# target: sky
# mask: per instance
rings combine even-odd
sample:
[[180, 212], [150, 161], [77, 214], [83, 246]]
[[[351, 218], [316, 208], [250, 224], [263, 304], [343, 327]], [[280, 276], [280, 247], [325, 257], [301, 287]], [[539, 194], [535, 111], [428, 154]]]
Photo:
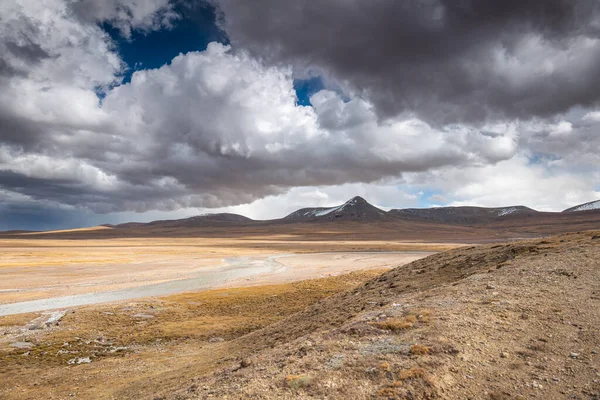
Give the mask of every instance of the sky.
[[358, 194], [384, 209], [459, 205], [494, 206], [524, 205], [543, 211], [559, 211], [600, 197], [600, 3], [596, 0], [421, 0], [406, 2], [391, 0], [358, 1], [260, 0], [245, 2], [229, 0], [8, 0], [0, 2], [0, 229], [54, 229], [191, 216], [208, 212], [237, 212], [256, 219], [279, 218], [303, 206], [335, 206]]

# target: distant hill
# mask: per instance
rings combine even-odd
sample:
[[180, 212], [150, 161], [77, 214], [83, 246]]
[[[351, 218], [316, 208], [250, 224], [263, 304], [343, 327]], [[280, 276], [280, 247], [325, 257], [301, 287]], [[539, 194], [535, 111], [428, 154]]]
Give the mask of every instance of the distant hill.
[[[592, 202], [573, 207], [563, 212], [540, 212], [524, 206], [513, 206], [492, 208], [478, 207], [444, 207], [424, 209], [412, 208], [385, 211], [370, 204], [364, 198], [357, 196], [338, 206], [303, 208], [292, 213], [283, 218], [268, 220], [254, 220], [241, 215], [229, 213], [206, 214], [177, 220], [159, 220], [146, 223], [132, 222], [116, 225], [104, 224], [107, 229], [85, 232], [86, 237], [137, 237], [158, 235], [178, 237], [211, 234], [219, 230], [227, 234], [245, 232], [264, 233], [283, 232], [288, 233], [294, 230], [304, 233], [313, 229], [311, 225], [328, 224], [328, 231], [349, 232], [344, 223], [362, 223], [363, 235], [367, 230], [376, 238], [384, 231], [387, 238], [394, 237], [406, 239], [425, 238], [429, 240], [454, 240], [460, 237], [496, 239], [503, 237], [527, 237], [600, 228], [600, 201]], [[31, 237], [40, 237], [47, 233], [0, 232], [1, 236], [27, 235]], [[54, 233], [61, 237], [78, 238], [84, 233], [71, 230]]]
[[483, 224], [509, 217], [526, 217], [538, 214], [536, 210], [523, 206], [514, 206], [494, 208], [464, 206], [462, 207], [442, 207], [418, 209], [419, 208], [397, 209], [390, 210], [388, 213], [393, 216], [398, 218], [422, 221], [427, 221], [445, 224], [461, 224], [468, 225]]
[[149, 227], [172, 228], [184, 228], [205, 227], [231, 225], [243, 225], [255, 222], [254, 220], [241, 215], [229, 213], [218, 213], [216, 214], [205, 214], [177, 220], [159, 220], [146, 223], [139, 223], [135, 222], [125, 223], [114, 226], [115, 228], [120, 229]]
[[585, 211], [596, 210], [600, 210], [600, 200], [595, 200], [597, 201], [594, 201], [578, 205], [567, 209], [562, 212], [572, 212]]
[[342, 220], [359, 221], [366, 222], [387, 220], [391, 218], [386, 212], [372, 205], [360, 196], [356, 196], [340, 206], [325, 208], [321, 207], [315, 208], [304, 208], [294, 212], [285, 217], [280, 221], [285, 222], [294, 223], [301, 222], [318, 222]]

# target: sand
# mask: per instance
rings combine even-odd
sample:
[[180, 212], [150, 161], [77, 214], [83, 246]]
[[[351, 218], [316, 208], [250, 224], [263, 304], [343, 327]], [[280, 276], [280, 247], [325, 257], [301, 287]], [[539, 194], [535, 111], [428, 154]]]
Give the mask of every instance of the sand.
[[[367, 268], [387, 268], [404, 264], [448, 246], [429, 244], [369, 241], [348, 243], [292, 242], [282, 238], [266, 240], [258, 238], [170, 238], [166, 239], [156, 238], [82, 240], [0, 239], [0, 315], [8, 315], [20, 312], [29, 312], [170, 294], [202, 289], [282, 283], [344, 273]], [[379, 250], [372, 254], [368, 250]], [[19, 306], [13, 304], [28, 302]]]

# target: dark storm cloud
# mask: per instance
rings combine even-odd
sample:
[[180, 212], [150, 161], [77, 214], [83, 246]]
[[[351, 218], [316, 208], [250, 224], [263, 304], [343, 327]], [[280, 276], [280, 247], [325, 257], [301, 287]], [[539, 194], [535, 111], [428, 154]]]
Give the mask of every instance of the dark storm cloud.
[[321, 68], [338, 80], [367, 96], [376, 103], [380, 115], [388, 116], [407, 111], [417, 112], [425, 120], [440, 122], [481, 121], [489, 118], [547, 116], [564, 111], [575, 105], [590, 106], [600, 99], [600, 46], [596, 41], [600, 31], [600, 3], [595, 0], [435, 0], [408, 1], [378, 0], [372, 1], [300, 0], [292, 2], [273, 0], [242, 2], [230, 0], [214, 0], [223, 12], [222, 25], [234, 44], [251, 49], [255, 53], [274, 61], [291, 62], [307, 68]]
[[0, 35], [0, 77], [22, 76], [26, 76], [32, 65], [37, 64], [43, 60], [52, 56], [45, 50], [33, 39], [40, 34], [39, 29], [32, 20], [23, 16], [15, 20], [6, 21], [0, 15], [0, 23], [5, 24], [6, 34]]
[[[121, 79], [125, 67], [115, 40], [125, 40], [135, 49], [137, 37], [185, 18], [183, 3], [164, 0], [106, 0], [52, 0], [42, 3], [0, 2], [0, 178], [0, 219], [4, 210], [34, 221], [36, 204], [49, 215], [100, 213], [234, 206], [304, 187], [374, 184], [412, 174], [485, 167], [518, 157], [527, 164], [526, 151], [593, 164], [599, 142], [593, 138], [600, 121], [600, 113], [584, 106], [568, 123], [558, 114], [575, 104], [594, 105], [600, 92], [597, 76], [600, 54], [598, 5], [585, 1], [470, 1], [430, 0], [414, 1], [257, 1], [252, 3], [220, 1], [225, 32], [234, 42], [232, 47], [213, 42], [205, 49], [182, 53], [159, 68], [137, 65], [130, 79]], [[311, 92], [310, 107], [296, 97], [294, 78], [318, 75], [330, 89]], [[148, 52], [161, 51], [161, 32], [151, 34], [160, 44]], [[453, 186], [470, 184], [457, 173]], [[475, 122], [501, 119], [475, 130]], [[126, 38], [104, 31], [108, 23]], [[532, 115], [546, 116], [532, 122]]]

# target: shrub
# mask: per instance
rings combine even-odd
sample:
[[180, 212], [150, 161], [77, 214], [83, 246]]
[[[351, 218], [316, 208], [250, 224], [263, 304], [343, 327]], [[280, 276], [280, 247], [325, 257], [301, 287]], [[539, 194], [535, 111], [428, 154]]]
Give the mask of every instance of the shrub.
[[398, 331], [407, 329], [413, 327], [414, 323], [417, 321], [417, 317], [413, 315], [409, 315], [403, 318], [391, 318], [384, 321], [376, 322], [372, 324], [381, 329], [393, 331]]
[[287, 386], [294, 390], [307, 387], [310, 386], [311, 382], [312, 382], [312, 378], [305, 374], [300, 374], [302, 375], [288, 375], [285, 379]]
[[426, 346], [420, 345], [414, 345], [410, 346], [410, 353], [414, 355], [424, 355], [429, 354], [430, 350], [430, 348]]

